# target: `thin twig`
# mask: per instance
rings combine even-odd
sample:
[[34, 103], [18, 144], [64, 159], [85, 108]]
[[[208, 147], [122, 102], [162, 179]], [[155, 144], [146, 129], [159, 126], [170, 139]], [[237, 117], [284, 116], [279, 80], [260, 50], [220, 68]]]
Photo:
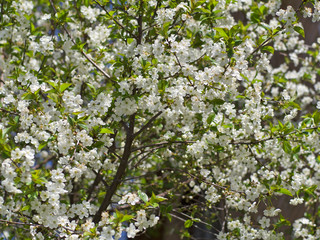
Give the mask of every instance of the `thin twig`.
[[[209, 231], [199, 227], [200, 226], [194, 225], [192, 226], [200, 230], [201, 231], [208, 233], [214, 236], [215, 236], [217, 235]], [[170, 214], [171, 216], [175, 218], [184, 222], [187, 220], [185, 219], [183, 219], [183, 218], [171, 213]], [[211, 224], [210, 226], [212, 227]]]
[[156, 119], [158, 117], [164, 112], [160, 111], [155, 115], [143, 126], [142, 126], [140, 130], [134, 134], [134, 136], [135, 138], [150, 126]]
[[137, 166], [141, 164], [141, 162], [153, 153], [155, 153], [153, 152], [160, 148], [162, 147], [157, 147], [159, 148], [155, 148], [153, 149], [142, 157], [134, 166], [133, 169], [137, 168]]
[[33, 169], [37, 169], [44, 165], [54, 158], [55, 156], [56, 158], [56, 155], [52, 155], [48, 157], [43, 161], [33, 167]]
[[268, 44], [268, 43], [271, 39], [277, 35], [282, 31], [284, 30], [285, 26], [286, 25], [282, 24], [280, 29], [275, 33], [272, 33], [271, 36], [270, 36], [258, 46], [255, 50], [251, 52], [247, 58], [248, 59], [252, 56], [261, 48], [267, 44]]
[[[201, 220], [202, 219], [196, 218], [198, 220], [195, 222], [199, 222], [207, 226], [212, 228], [217, 231], [219, 231], [218, 229], [214, 227], [210, 224]], [[178, 210], [173, 209], [172, 211], [182, 215], [190, 219], [194, 219], [193, 217], [186, 214], [182, 212], [176, 211]]]
[[35, 226], [41, 226], [43, 225], [30, 223], [19, 222], [6, 220], [0, 219], [0, 222], [8, 224], [18, 225], [22, 225]]
[[159, 146], [173, 144], [188, 144], [195, 143], [195, 141], [173, 141], [171, 142], [163, 142], [151, 144], [143, 146], [136, 148], [135, 148], [131, 151], [133, 152], [141, 150], [145, 148]]

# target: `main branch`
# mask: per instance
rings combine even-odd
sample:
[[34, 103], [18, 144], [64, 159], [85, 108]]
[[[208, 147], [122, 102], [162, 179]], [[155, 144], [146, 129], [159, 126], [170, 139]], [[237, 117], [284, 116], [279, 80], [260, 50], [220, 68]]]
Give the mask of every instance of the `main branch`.
[[102, 213], [107, 209], [111, 202], [112, 197], [115, 193], [125, 173], [126, 169], [128, 165], [128, 161], [131, 153], [132, 144], [134, 139], [134, 130], [135, 118], [135, 114], [134, 114], [130, 116], [130, 120], [129, 127], [126, 131], [127, 132], [126, 137], [124, 152], [120, 161], [120, 164], [117, 171], [115, 176], [110, 186], [107, 190], [107, 192], [99, 209], [95, 215], [93, 219], [93, 223], [97, 223], [100, 221]]

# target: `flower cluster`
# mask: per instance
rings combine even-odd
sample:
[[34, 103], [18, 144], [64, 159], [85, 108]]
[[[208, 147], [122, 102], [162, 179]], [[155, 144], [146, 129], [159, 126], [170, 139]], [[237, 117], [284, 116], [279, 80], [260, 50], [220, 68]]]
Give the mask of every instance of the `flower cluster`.
[[[153, 232], [160, 223], [166, 228], [164, 219], [183, 221], [182, 237], [196, 238], [188, 228], [202, 229], [202, 225], [211, 226], [210, 233], [218, 239], [280, 239], [293, 237], [301, 239], [320, 239], [319, 223], [320, 147], [319, 129], [320, 125], [319, 39], [312, 44], [306, 44], [304, 30], [299, 18], [316, 22], [320, 20], [320, 1], [302, 1], [300, 6], [281, 6], [281, 1], [132, 1], [62, 1], [9, 0], [1, 2], [0, 31], [0, 173], [0, 220], [4, 223], [0, 235], [10, 239], [120, 239], [123, 233], [132, 238], [140, 234]], [[290, 208], [298, 209], [298, 214], [292, 216]], [[14, 228], [15, 224], [25, 228]]]

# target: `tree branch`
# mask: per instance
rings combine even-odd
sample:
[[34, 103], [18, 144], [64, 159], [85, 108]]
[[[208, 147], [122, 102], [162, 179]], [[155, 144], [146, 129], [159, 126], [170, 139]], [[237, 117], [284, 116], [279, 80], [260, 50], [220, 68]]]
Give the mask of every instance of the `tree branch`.
[[112, 197], [116, 191], [118, 187], [118, 186], [121, 182], [121, 180], [125, 173], [128, 163], [129, 158], [131, 153], [131, 149], [134, 138], [134, 130], [135, 118], [135, 114], [134, 114], [130, 116], [130, 120], [129, 127], [127, 130], [124, 152], [121, 159], [120, 164], [118, 168], [115, 176], [110, 186], [107, 190], [107, 192], [99, 209], [95, 215], [93, 219], [93, 223], [97, 223], [100, 221], [103, 210], [104, 211], [107, 209], [111, 202]]
[[93, 170], [93, 171], [96, 175], [96, 177], [93, 183], [90, 187], [88, 191], [87, 200], [88, 201], [89, 201], [94, 190], [103, 179], [101, 173], [100, 175], [100, 170], [97, 172]]
[[[149, 155], [155, 152], [153, 151], [157, 151], [155, 150], [159, 149], [163, 147], [158, 147], [156, 148], [155, 148], [151, 150], [149, 150], [151, 151], [147, 153], [143, 156], [142, 157], [133, 167], [134, 170], [138, 165], [140, 165], [141, 162], [149, 156], [151, 156]], [[134, 158], [131, 158], [133, 159], [130, 159], [131, 162]]]
[[134, 137], [136, 137], [140, 134], [146, 129], [154, 122], [156, 118], [162, 114], [162, 111], [159, 112], [155, 115], [143, 126], [142, 126], [140, 130], [134, 134]]
[[142, 43], [143, 25], [143, 0], [140, 0], [139, 15], [138, 19], [137, 20], [138, 26], [138, 30], [137, 43], [138, 45]]
[[248, 59], [254, 55], [258, 50], [267, 44], [268, 44], [268, 43], [273, 37], [277, 35], [283, 30], [284, 30], [285, 25], [283, 23], [282, 25], [278, 32], [274, 33], [270, 36], [258, 46], [255, 50], [251, 52], [247, 58]]

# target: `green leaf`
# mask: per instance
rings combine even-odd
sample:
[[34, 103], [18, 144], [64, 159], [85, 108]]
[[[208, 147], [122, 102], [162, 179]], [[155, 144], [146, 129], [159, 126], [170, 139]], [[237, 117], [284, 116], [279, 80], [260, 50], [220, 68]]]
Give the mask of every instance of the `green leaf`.
[[250, 20], [254, 23], [260, 23], [260, 15], [256, 13], [252, 13], [250, 17]]
[[157, 203], [164, 201], [168, 199], [160, 196], [156, 196], [152, 191], [152, 195], [150, 200], [148, 204], [155, 208], [159, 207], [159, 204]]
[[231, 124], [226, 124], [222, 125], [222, 127], [227, 129], [228, 128], [233, 128], [233, 125]]
[[47, 83], [52, 86], [52, 87], [56, 89], [56, 83], [53, 81], [48, 81]]
[[182, 239], [190, 239], [191, 237], [190, 233], [186, 230], [182, 232]]
[[278, 120], [278, 125], [279, 123], [280, 128], [283, 128], [283, 124]]
[[70, 83], [65, 83], [61, 84], [59, 89], [61, 93], [67, 89], [67, 88], [73, 84]]
[[124, 222], [132, 219], [135, 217], [132, 215], [124, 215], [121, 220], [121, 222]]
[[170, 222], [172, 221], [172, 217], [171, 214], [167, 213], [166, 212], [166, 216]]
[[0, 131], [3, 133], [1, 134], [2, 138], [6, 138], [4, 137], [11, 131], [12, 127], [7, 127], [9, 128], [6, 128]]
[[40, 176], [41, 174], [41, 170], [35, 170], [31, 173], [32, 175], [32, 182], [35, 184], [45, 185], [43, 184], [47, 182], [47, 180], [45, 178]]
[[288, 141], [284, 141], [283, 144], [283, 149], [286, 153], [290, 154], [292, 151], [292, 149], [290, 143]]
[[290, 106], [299, 110], [301, 110], [301, 107], [299, 106], [300, 105], [294, 102], [289, 102], [284, 106], [286, 107]]
[[168, 35], [168, 31], [171, 24], [171, 22], [167, 22], [163, 24], [163, 33], [166, 37]]
[[138, 191], [138, 195], [142, 201], [143, 200], [146, 204], [148, 202], [148, 198], [147, 194], [139, 190]]
[[235, 40], [234, 45], [234, 47], [238, 46], [244, 41], [241, 39], [237, 40]]
[[95, 87], [91, 84], [90, 83], [86, 83], [86, 85], [92, 90], [90, 91], [96, 92], [96, 91]]
[[89, 130], [87, 126], [85, 124], [79, 123], [78, 124], [79, 127], [88, 131]]
[[241, 95], [237, 95], [236, 98], [239, 99], [246, 99], [246, 97]]
[[286, 220], [280, 213], [280, 218], [278, 222], [275, 224], [275, 228], [278, 228], [282, 226], [289, 226], [291, 225], [290, 221]]
[[87, 7], [89, 6], [90, 2], [89, 0], [84, 0], [83, 4]]
[[274, 54], [274, 48], [271, 46], [264, 46], [264, 48], [263, 46], [261, 50], [263, 51], [267, 51], [271, 53], [272, 54]]
[[172, 205], [168, 205], [166, 209], [166, 212], [171, 212], [173, 208]]
[[215, 113], [211, 113], [208, 117], [207, 119], [207, 123], [210, 124], [214, 119], [216, 115]]
[[227, 54], [229, 58], [232, 58], [233, 54], [234, 56], [234, 51], [232, 47], [231, 47], [227, 50]]
[[151, 203], [164, 201], [168, 199], [160, 196], [156, 196], [152, 191], [152, 195], [150, 201]]
[[156, 196], [156, 200], [159, 202], [160, 202], [168, 200], [168, 199], [160, 196]]
[[315, 111], [317, 112], [314, 112], [313, 116], [314, 122], [317, 126], [320, 122], [320, 112], [319, 111]]
[[33, 23], [31, 21], [30, 24], [30, 31], [32, 35], [35, 31], [35, 27]]
[[76, 122], [72, 117], [68, 116], [67, 115], [67, 120], [70, 125], [70, 126], [74, 127], [76, 123]]
[[116, 209], [116, 214], [115, 223], [119, 223], [123, 221], [122, 220], [124, 216], [124, 214], [123, 214]]
[[226, 29], [220, 28], [214, 28], [220, 37], [227, 39], [229, 38], [228, 34], [226, 33]]
[[198, 218], [193, 218], [192, 220], [195, 222], [199, 222], [202, 221]]
[[221, 105], [225, 103], [225, 101], [221, 99], [215, 98], [217, 99], [214, 99], [212, 100], [213, 104], [217, 105]]
[[184, 224], [185, 228], [190, 228], [193, 224], [193, 220], [189, 219], [187, 220], [186, 220]]
[[23, 207], [20, 211], [26, 211], [30, 209], [30, 205], [27, 205]]
[[197, 8], [204, 13], [211, 14], [211, 11], [207, 9], [203, 8]]
[[47, 144], [47, 142], [43, 142], [45, 143], [41, 143], [38, 148], [38, 150], [40, 150], [44, 148]]
[[154, 208], [158, 208], [159, 206], [159, 204], [154, 202], [153, 203], [149, 202], [148, 201], [147, 206], [151, 206], [150, 205]]
[[292, 197], [293, 196], [291, 192], [287, 189], [283, 188], [281, 188], [276, 191]]
[[91, 146], [94, 148], [100, 148], [102, 145], [103, 147], [105, 143], [101, 141], [97, 141]]
[[35, 95], [31, 92], [26, 92], [28, 93], [24, 93], [22, 96], [22, 99], [25, 100], [31, 100], [35, 99]]
[[304, 29], [298, 26], [296, 26], [295, 25], [294, 30], [298, 33], [304, 38], [305, 38], [305, 34]]
[[268, 8], [264, 5], [262, 5], [259, 9], [259, 10], [261, 14], [262, 15], [266, 15], [266, 14], [268, 10]]
[[110, 129], [106, 128], [102, 128], [100, 131], [100, 133], [104, 134], [105, 133], [110, 134], [114, 134], [114, 132]]
[[318, 185], [314, 185], [310, 187], [306, 189], [305, 188], [305, 192], [309, 195], [315, 197], [313, 198], [317, 198], [317, 195], [313, 192], [316, 190], [317, 186]]
[[299, 153], [300, 151], [300, 145], [297, 146], [292, 149], [292, 153], [295, 154]]

